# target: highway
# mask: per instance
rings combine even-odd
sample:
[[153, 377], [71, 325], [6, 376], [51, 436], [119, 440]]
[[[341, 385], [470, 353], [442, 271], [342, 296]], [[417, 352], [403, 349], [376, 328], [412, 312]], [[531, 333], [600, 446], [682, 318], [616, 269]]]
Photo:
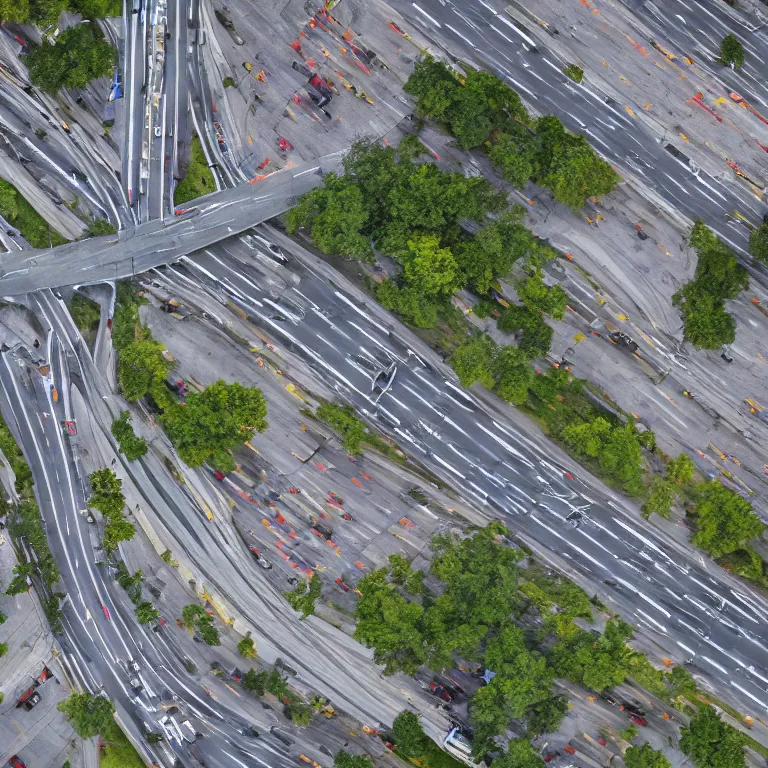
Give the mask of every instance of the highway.
[[163, 264], [172, 263], [184, 255], [246, 230], [256, 224], [270, 219], [292, 207], [298, 197], [321, 183], [323, 173], [338, 168], [339, 156], [327, 156], [319, 160], [275, 173], [251, 185], [247, 184], [209, 195], [188, 206], [186, 213], [168, 221], [154, 220], [122, 229], [117, 235], [89, 239], [85, 242], [67, 244], [54, 250], [27, 250], [9, 255], [2, 260], [3, 275], [0, 279], [0, 291], [4, 295], [18, 295], [42, 288], [52, 288], [64, 285], [84, 285], [125, 278]]
[[[437, 39], [458, 58], [497, 74], [509, 83], [527, 103], [542, 114], [555, 114], [572, 131], [586, 136], [596, 151], [618, 167], [633, 172], [640, 183], [650, 188], [669, 204], [691, 219], [700, 218], [739, 253], [746, 254], [747, 234], [745, 229], [733, 230], [725, 226], [724, 216], [738, 210], [757, 222], [766, 209], [734, 175], [727, 182], [677, 158], [664, 149], [665, 144], [640, 121], [630, 116], [622, 105], [610, 98], [589, 80], [579, 86], [560, 71], [566, 63], [520, 27], [504, 12], [481, 0], [472, 0], [460, 5], [448, 0], [421, 0], [417, 3], [393, 0], [392, 6], [430, 38]], [[765, 133], [760, 123], [755, 120], [755, 131]], [[672, 143], [685, 147], [676, 138]]]
[[[326, 276], [304, 272], [299, 286], [287, 288], [278, 298], [255, 278], [245, 259], [235, 259], [219, 250], [197, 254], [166, 272], [166, 277], [204, 286], [221, 303], [230, 298], [281, 345], [300, 357], [321, 377], [408, 450], [488, 514], [506, 520], [513, 530], [520, 531], [541, 550], [566, 559], [574, 576], [593, 584], [607, 603], [645, 631], [673, 658], [685, 661], [737, 701], [745, 712], [759, 716], [768, 710], [768, 677], [761, 671], [768, 663], [768, 601], [705, 559], [665, 537], [619, 497], [591, 486], [578, 470], [554, 460], [551, 447], [515, 426], [502, 415], [491, 412], [398, 338], [398, 323], [379, 307], [365, 303], [330, 284]], [[380, 398], [372, 391], [371, 375], [358, 356], [371, 360], [384, 353], [396, 363], [397, 371], [391, 388]], [[269, 236], [287, 251], [290, 241], [271, 230]], [[573, 483], [564, 476], [566, 469], [578, 477]]]

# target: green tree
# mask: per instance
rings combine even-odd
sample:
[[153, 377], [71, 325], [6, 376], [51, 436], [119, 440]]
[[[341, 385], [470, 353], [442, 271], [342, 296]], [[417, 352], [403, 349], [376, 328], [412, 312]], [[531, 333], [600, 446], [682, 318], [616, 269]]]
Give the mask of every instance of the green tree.
[[550, 697], [534, 704], [529, 710], [528, 727], [528, 734], [532, 736], [554, 733], [558, 730], [563, 719], [568, 711], [568, 700], [564, 695]]
[[763, 262], [768, 262], [768, 221], [763, 221], [757, 229], [753, 229], [750, 234], [749, 245], [749, 253], [757, 260]]
[[376, 297], [381, 305], [401, 316], [405, 322], [418, 328], [431, 328], [436, 325], [438, 304], [434, 300], [422, 295], [417, 287], [407, 285], [400, 288], [394, 280], [386, 279], [376, 288]]
[[388, 557], [389, 563], [389, 570], [393, 583], [404, 587], [409, 594], [414, 595], [418, 595], [424, 593], [424, 573], [421, 571], [414, 571], [406, 558], [399, 554], [393, 554]]
[[488, 154], [491, 160], [506, 180], [516, 187], [521, 188], [531, 177], [533, 173], [535, 154], [535, 146], [532, 132], [527, 136], [517, 133], [513, 134], [505, 133], [498, 134], [493, 142], [488, 148]]
[[135, 460], [146, 454], [148, 449], [146, 441], [136, 435], [130, 423], [130, 413], [127, 411], [121, 411], [120, 417], [114, 421], [111, 426], [111, 430], [112, 434], [119, 443], [120, 450], [126, 457], [130, 461]]
[[301, 197], [297, 206], [291, 209], [286, 215], [286, 228], [289, 233], [294, 233], [301, 228], [307, 229], [313, 241], [324, 253], [361, 259], [365, 261], [372, 261], [372, 254], [369, 237], [364, 235], [363, 231], [368, 224], [369, 216], [363, 193], [359, 186], [354, 182], [331, 173], [325, 176], [323, 187], [317, 188]]
[[67, 29], [59, 35], [54, 46], [45, 39], [40, 46], [32, 48], [27, 54], [26, 61], [32, 83], [48, 93], [54, 94], [63, 87], [81, 89], [86, 87], [92, 79], [112, 74], [115, 52], [110, 44], [94, 34], [95, 24], [80, 24]]
[[583, 69], [575, 64], [569, 63], [563, 70], [564, 74], [565, 74], [576, 83], [581, 83], [583, 79]]
[[624, 762], [628, 768], [671, 768], [671, 764], [667, 759], [663, 752], [653, 749], [647, 742], [640, 746], [632, 746], [628, 748], [624, 755]]
[[7, 653], [8, 647], [7, 643], [0, 643], [0, 657], [4, 656]]
[[69, 303], [69, 310], [74, 321], [81, 333], [94, 332], [98, 327], [101, 317], [100, 309], [98, 304], [79, 293], [75, 293], [72, 297]]
[[350, 455], [359, 455], [362, 451], [362, 444], [365, 438], [367, 429], [363, 423], [355, 415], [353, 407], [332, 403], [323, 403], [317, 408], [316, 417], [325, 422], [340, 434], [344, 448]]
[[104, 531], [103, 538], [103, 546], [106, 552], [111, 552], [117, 549], [120, 542], [131, 540], [135, 534], [135, 528], [131, 523], [121, 518], [113, 518], [107, 520]]
[[745, 748], [746, 736], [722, 721], [713, 708], [706, 705], [700, 705], [697, 715], [691, 719], [689, 727], [681, 729], [680, 749], [700, 768], [743, 768], [745, 764]]
[[266, 671], [257, 672], [253, 669], [249, 669], [243, 676], [241, 682], [242, 687], [247, 691], [257, 696], [263, 696], [265, 692], [265, 688], [268, 676]]
[[310, 723], [314, 713], [313, 709], [310, 705], [299, 702], [292, 702], [288, 707], [287, 714], [292, 723], [300, 727], [305, 727]]
[[565, 315], [568, 302], [568, 296], [559, 284], [549, 287], [543, 283], [543, 272], [537, 267], [529, 277], [519, 282], [516, 288], [518, 295], [525, 305], [531, 309], [547, 314], [558, 320], [562, 320]]
[[69, 6], [68, 0], [29, 0], [30, 16], [30, 20], [42, 29], [43, 28], [56, 24], [62, 11], [67, 10]]
[[184, 177], [174, 188], [173, 196], [174, 204], [178, 206], [205, 195], [216, 191], [216, 183], [212, 171], [209, 167], [199, 136], [194, 135], [190, 144], [190, 157], [185, 169]]
[[70, 0], [73, 9], [79, 11], [86, 19], [98, 19], [110, 17], [117, 17], [121, 15], [121, 4], [119, 0]]
[[238, 383], [228, 384], [220, 380], [205, 388], [202, 392], [189, 393], [186, 399], [186, 405], [175, 404], [164, 412], [161, 418], [167, 434], [180, 456], [189, 466], [196, 467], [207, 461], [216, 468], [229, 471], [235, 467], [230, 452], [243, 443], [251, 439], [255, 431], [263, 432], [267, 427], [266, 403], [260, 389], [253, 387], [245, 387]]
[[506, 753], [494, 759], [491, 763], [491, 768], [544, 768], [545, 764], [541, 756], [528, 740], [520, 738], [509, 741]]
[[539, 312], [525, 306], [511, 304], [504, 312], [497, 322], [498, 329], [506, 333], [523, 334], [518, 345], [528, 360], [544, 355], [549, 351], [553, 330], [542, 318]]
[[122, 482], [111, 469], [105, 468], [92, 472], [89, 478], [92, 494], [89, 500], [89, 506], [99, 510], [105, 518], [120, 517], [125, 506], [125, 500], [121, 490]]
[[734, 68], [739, 69], [743, 66], [745, 53], [742, 43], [732, 34], [728, 34], [722, 39], [720, 47], [720, 62], [726, 66], [733, 65]]
[[766, 527], [753, 511], [750, 503], [737, 494], [715, 481], [699, 484], [695, 489], [695, 503], [692, 515], [697, 529], [691, 539], [693, 544], [709, 553], [714, 558], [721, 557], [741, 548], [748, 540], [761, 534]]
[[87, 739], [105, 732], [114, 722], [113, 716], [114, 706], [110, 700], [101, 696], [94, 696], [88, 693], [72, 693], [68, 698], [58, 704], [57, 708], [66, 715], [75, 730], [81, 738]]
[[693, 480], [695, 473], [695, 464], [689, 455], [685, 454], [680, 454], [677, 458], [669, 461], [666, 467], [666, 478], [680, 487], [685, 486]]
[[174, 364], [163, 357], [164, 346], [159, 342], [151, 338], [137, 340], [118, 351], [118, 379], [122, 393], [128, 401], [136, 401], [151, 394], [162, 407], [168, 395], [164, 383]]
[[140, 624], [148, 624], [159, 619], [160, 615], [159, 611], [149, 602], [145, 601], [136, 606], [135, 612], [137, 620]]
[[392, 727], [392, 735], [398, 754], [406, 759], [421, 757], [427, 750], [429, 742], [420, 724], [418, 715], [409, 711], [404, 711], [395, 717]]
[[460, 287], [458, 266], [450, 250], [440, 247], [440, 238], [436, 235], [429, 234], [418, 236], [408, 242], [409, 254], [404, 266], [404, 273], [406, 281], [416, 286], [421, 293], [429, 297], [449, 297]]
[[484, 334], [475, 336], [457, 348], [451, 356], [448, 361], [456, 373], [462, 385], [469, 388], [474, 382], [478, 382], [487, 388], [492, 389], [496, 383], [493, 373], [494, 364], [498, 348], [491, 338]]
[[685, 338], [698, 349], [717, 349], [723, 345], [732, 344], [735, 339], [735, 321], [725, 310], [721, 299], [702, 289], [698, 283], [687, 283], [673, 297], [673, 304], [680, 309], [683, 321]]
[[681, 695], [686, 696], [691, 696], [695, 694], [697, 690], [697, 686], [693, 677], [687, 668], [681, 665], [676, 665], [670, 672], [667, 677], [667, 681], [671, 687], [673, 696], [676, 697]]
[[237, 644], [238, 651], [240, 655], [247, 659], [254, 658], [256, 654], [255, 645], [253, 639], [249, 636], [245, 636]]
[[23, 23], [28, 20], [30, 13], [30, 7], [29, 0], [0, 0], [0, 20], [4, 22], [14, 22]]
[[371, 759], [368, 755], [354, 755], [342, 749], [334, 756], [334, 768], [373, 768], [373, 763]]
[[653, 481], [649, 496], [643, 504], [641, 510], [644, 517], [648, 519], [652, 513], [665, 518], [669, 517], [671, 508], [677, 497], [678, 492], [676, 486], [668, 480], [657, 477]]

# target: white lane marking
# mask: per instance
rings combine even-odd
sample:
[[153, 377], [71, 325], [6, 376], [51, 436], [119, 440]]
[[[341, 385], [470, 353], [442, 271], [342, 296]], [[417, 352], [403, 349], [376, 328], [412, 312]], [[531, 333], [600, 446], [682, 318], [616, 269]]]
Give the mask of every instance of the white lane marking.
[[442, 25], [414, 2], [412, 2], [412, 6], [421, 14], [437, 27], [441, 28]]

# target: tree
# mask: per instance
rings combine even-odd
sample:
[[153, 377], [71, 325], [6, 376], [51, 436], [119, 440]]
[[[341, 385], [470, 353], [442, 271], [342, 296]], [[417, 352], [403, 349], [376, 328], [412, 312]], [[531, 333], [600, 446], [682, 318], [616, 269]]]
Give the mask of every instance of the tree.
[[165, 348], [161, 343], [151, 338], [141, 338], [119, 350], [118, 363], [118, 378], [121, 390], [126, 399], [130, 401], [136, 401], [148, 395], [152, 395], [157, 400], [159, 405], [164, 405], [165, 398], [155, 395], [159, 392], [166, 394], [164, 383], [173, 366], [172, 362], [165, 359], [162, 354]]
[[720, 62], [726, 66], [731, 66], [736, 69], [740, 69], [743, 66], [745, 53], [742, 43], [732, 34], [728, 34], [722, 39], [720, 47]]
[[543, 283], [543, 272], [537, 267], [529, 277], [519, 282], [516, 288], [519, 297], [528, 308], [547, 314], [558, 320], [562, 320], [565, 315], [568, 301], [567, 295], [560, 285], [549, 287]]
[[107, 520], [104, 531], [103, 538], [103, 546], [106, 552], [111, 552], [117, 549], [120, 542], [131, 540], [135, 534], [135, 526], [122, 518], [113, 518]]
[[7, 643], [0, 643], [0, 657], [4, 656], [7, 653], [8, 647]]
[[677, 458], [669, 461], [666, 467], [666, 476], [668, 480], [674, 483], [679, 487], [683, 487], [692, 481], [695, 474], [695, 464], [689, 455], [685, 454], [680, 454]]
[[392, 736], [398, 754], [406, 759], [421, 757], [428, 748], [428, 740], [420, 724], [418, 715], [409, 711], [404, 711], [395, 717], [392, 727]]
[[657, 477], [654, 478], [649, 496], [643, 504], [641, 510], [644, 517], [648, 519], [652, 513], [665, 518], [669, 517], [671, 508], [677, 496], [678, 491], [675, 485], [668, 480]]
[[140, 624], [148, 624], [160, 618], [160, 612], [149, 602], [145, 601], [136, 606], [135, 612], [137, 620]]
[[0, 0], [0, 21], [7, 22], [14, 22], [23, 23], [28, 20], [30, 13], [30, 7], [29, 0]]
[[399, 554], [393, 554], [389, 556], [389, 568], [393, 583], [404, 587], [409, 594], [414, 595], [418, 595], [424, 593], [424, 573], [421, 571], [414, 571], [406, 558]]
[[436, 325], [438, 304], [432, 299], [421, 294], [418, 287], [407, 285], [400, 288], [394, 280], [386, 279], [376, 288], [376, 298], [382, 306], [400, 315], [405, 322], [418, 328], [431, 328]]
[[491, 764], [491, 768], [544, 768], [545, 764], [541, 756], [528, 740], [520, 738], [509, 741], [506, 753], [494, 759]]
[[653, 749], [647, 742], [640, 746], [632, 746], [628, 748], [624, 755], [624, 762], [628, 768], [671, 768], [671, 764], [667, 759], [663, 752]]
[[[32, 83], [48, 93], [55, 94], [61, 87], [81, 89], [86, 87], [92, 79], [111, 74], [114, 62], [114, 49], [109, 43], [94, 34], [95, 24], [80, 24], [69, 28], [60, 34], [54, 45], [44, 39], [41, 46], [32, 48], [26, 56], [26, 61]], [[50, 23], [56, 23], [54, 18]]]
[[494, 363], [498, 348], [491, 338], [483, 334], [474, 337], [457, 348], [451, 356], [448, 361], [456, 373], [462, 385], [469, 388], [474, 382], [478, 382], [487, 388], [492, 389], [496, 383], [493, 373]]
[[681, 729], [680, 749], [700, 768], [743, 768], [745, 764], [745, 756], [744, 752], [746, 739], [745, 735], [720, 720], [719, 716], [711, 706], [699, 705], [698, 713], [691, 719], [689, 727]]
[[529, 360], [544, 355], [548, 352], [554, 330], [543, 320], [539, 312], [528, 307], [511, 304], [504, 312], [497, 322], [498, 329], [504, 332], [517, 334], [522, 332], [522, 337], [519, 341], [519, 348]]
[[292, 723], [300, 727], [306, 726], [310, 723], [314, 713], [313, 709], [310, 705], [299, 702], [292, 702], [288, 707], [287, 714]]
[[757, 260], [763, 262], [768, 262], [768, 221], [763, 221], [757, 229], [753, 229], [750, 234], [749, 247], [749, 253]]
[[417, 287], [423, 295], [430, 297], [449, 297], [460, 287], [458, 266], [450, 250], [440, 247], [440, 239], [437, 235], [425, 234], [408, 241], [409, 254], [404, 267], [405, 281]]
[[334, 768], [373, 768], [373, 763], [371, 759], [368, 755], [354, 755], [342, 749], [334, 756]]
[[257, 672], [253, 669], [249, 669], [243, 676], [241, 682], [242, 687], [247, 691], [257, 696], [263, 696], [265, 692], [265, 688], [268, 676], [266, 671]]
[[583, 69], [575, 64], [569, 63], [563, 70], [564, 74], [565, 74], [576, 83], [581, 83], [583, 79]]
[[494, 141], [488, 148], [488, 154], [491, 160], [498, 168], [504, 178], [514, 186], [520, 188], [530, 179], [533, 173], [533, 165], [535, 157], [535, 147], [532, 135], [502, 133], [497, 135]]
[[766, 527], [753, 511], [750, 503], [734, 492], [715, 481], [699, 484], [695, 490], [695, 503], [692, 516], [696, 526], [696, 531], [690, 540], [694, 545], [706, 551], [714, 558], [721, 557], [741, 548], [748, 540], [761, 534]]
[[130, 423], [130, 413], [127, 411], [121, 411], [120, 417], [114, 421], [111, 426], [111, 430], [112, 434], [119, 443], [120, 450], [126, 457], [130, 461], [135, 460], [146, 454], [148, 449], [146, 441], [136, 435]]
[[556, 732], [568, 711], [568, 701], [565, 696], [559, 695], [550, 697], [534, 704], [529, 710], [528, 727], [528, 734], [534, 736], [552, 733]]
[[239, 641], [237, 645], [238, 652], [246, 659], [254, 658], [256, 654], [255, 644], [253, 640], [250, 636], [246, 636]]
[[302, 196], [297, 206], [286, 213], [286, 228], [289, 233], [294, 233], [301, 228], [307, 229], [313, 241], [323, 253], [356, 258], [365, 261], [372, 261], [370, 241], [363, 233], [369, 222], [369, 213], [361, 188], [352, 180], [330, 173], [325, 176], [323, 187], [317, 188]]
[[110, 726], [114, 724], [113, 714], [114, 708], [112, 702], [101, 696], [94, 696], [88, 693], [72, 693], [68, 698], [58, 704], [57, 708], [67, 716], [75, 730], [81, 738], [87, 739], [104, 732]]
[[686, 696], [694, 695], [697, 691], [697, 687], [696, 683], [688, 669], [681, 665], [676, 665], [667, 676], [667, 681], [671, 688], [673, 696], [676, 697], [681, 695]]
[[701, 289], [699, 284], [692, 282], [683, 286], [673, 297], [673, 304], [680, 309], [683, 321], [685, 338], [698, 349], [717, 349], [723, 345], [732, 344], [735, 339], [735, 320], [725, 311], [722, 300]]
[[68, 0], [29, 0], [30, 14], [30, 20], [41, 29], [56, 24], [62, 11], [67, 10], [69, 5]]
[[92, 493], [88, 505], [98, 510], [107, 518], [121, 516], [125, 501], [122, 491], [122, 482], [111, 469], [106, 468], [92, 472], [89, 477]]
[[366, 427], [355, 415], [353, 407], [332, 403], [323, 403], [317, 408], [316, 417], [325, 422], [340, 434], [344, 448], [350, 455], [359, 455], [362, 451], [362, 445], [366, 435]]
[[251, 439], [255, 431], [263, 432], [268, 426], [266, 418], [266, 403], [260, 390], [255, 387], [245, 387], [238, 383], [228, 384], [220, 380], [206, 387], [201, 393], [194, 392], [187, 395], [185, 407], [176, 403], [165, 411], [161, 418], [167, 434], [180, 456], [189, 466], [196, 467], [207, 461], [216, 468], [229, 471], [235, 466], [229, 452]]

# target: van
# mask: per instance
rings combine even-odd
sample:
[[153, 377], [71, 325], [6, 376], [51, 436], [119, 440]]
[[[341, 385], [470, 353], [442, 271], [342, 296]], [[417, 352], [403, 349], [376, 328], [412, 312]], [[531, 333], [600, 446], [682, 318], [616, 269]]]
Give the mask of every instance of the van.
[[200, 30], [198, 45], [204, 45], [206, 41], [206, 34], [205, 30]]

